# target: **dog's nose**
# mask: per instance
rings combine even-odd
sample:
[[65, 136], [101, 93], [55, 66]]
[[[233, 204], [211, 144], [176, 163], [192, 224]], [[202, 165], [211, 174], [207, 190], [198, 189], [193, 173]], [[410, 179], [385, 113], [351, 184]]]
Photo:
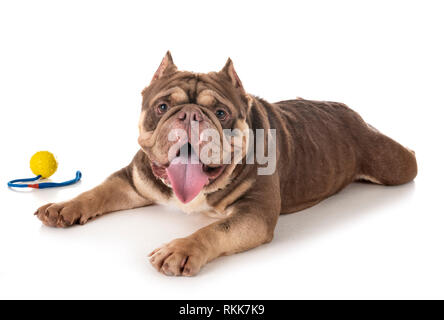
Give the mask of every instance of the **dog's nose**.
[[200, 122], [203, 121], [203, 116], [200, 110], [192, 109], [193, 110], [187, 109], [189, 110], [183, 110], [179, 112], [178, 117], [180, 120], [185, 121], [196, 121]]

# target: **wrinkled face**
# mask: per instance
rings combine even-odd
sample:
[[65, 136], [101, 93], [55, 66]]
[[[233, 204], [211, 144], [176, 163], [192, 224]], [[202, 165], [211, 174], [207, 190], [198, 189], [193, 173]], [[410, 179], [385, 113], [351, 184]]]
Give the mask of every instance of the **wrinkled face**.
[[[245, 155], [247, 151], [248, 129], [247, 121], [250, 99], [245, 93], [230, 59], [222, 71], [203, 74], [177, 71], [169, 53], [167, 53], [151, 83], [143, 92], [142, 110], [139, 123], [139, 144], [151, 161], [152, 171], [163, 183], [171, 187], [178, 199], [184, 203], [191, 201], [201, 192], [212, 192], [226, 185], [236, 165]], [[234, 137], [240, 133], [244, 135], [238, 139]]]

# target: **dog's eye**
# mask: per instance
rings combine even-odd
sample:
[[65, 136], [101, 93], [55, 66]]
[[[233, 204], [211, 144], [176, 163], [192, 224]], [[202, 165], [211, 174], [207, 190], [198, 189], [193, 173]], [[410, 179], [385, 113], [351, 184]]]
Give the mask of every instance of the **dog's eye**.
[[164, 103], [163, 103], [159, 105], [157, 109], [159, 113], [165, 113], [168, 109], [168, 105]]
[[217, 109], [215, 113], [217, 118], [220, 120], [225, 120], [227, 116], [227, 113], [223, 110], [221, 109]]

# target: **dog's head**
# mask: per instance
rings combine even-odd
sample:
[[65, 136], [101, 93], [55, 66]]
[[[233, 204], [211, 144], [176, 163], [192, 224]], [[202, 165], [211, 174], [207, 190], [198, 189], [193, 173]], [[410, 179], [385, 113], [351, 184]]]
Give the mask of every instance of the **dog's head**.
[[139, 144], [150, 160], [153, 174], [165, 184], [171, 187], [179, 200], [185, 203], [189, 202], [201, 192], [209, 193], [225, 187], [229, 182], [235, 166], [246, 156], [248, 147], [249, 113], [253, 99], [245, 92], [230, 58], [221, 71], [204, 74], [200, 74], [178, 70], [174, 64], [170, 52], [166, 53], [149, 86], [142, 91], [143, 98], [142, 109], [139, 124]]

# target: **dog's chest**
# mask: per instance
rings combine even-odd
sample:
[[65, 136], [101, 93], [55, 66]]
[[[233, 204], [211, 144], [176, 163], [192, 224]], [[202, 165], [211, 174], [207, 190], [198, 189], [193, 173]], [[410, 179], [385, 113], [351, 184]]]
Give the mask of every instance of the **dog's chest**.
[[216, 218], [221, 218], [226, 217], [226, 215], [217, 211], [210, 205], [208, 203], [205, 196], [202, 192], [191, 201], [185, 204], [180, 201], [174, 194], [168, 201], [166, 204], [174, 206], [189, 214], [193, 213], [197, 213], [204, 214], [211, 217]]

